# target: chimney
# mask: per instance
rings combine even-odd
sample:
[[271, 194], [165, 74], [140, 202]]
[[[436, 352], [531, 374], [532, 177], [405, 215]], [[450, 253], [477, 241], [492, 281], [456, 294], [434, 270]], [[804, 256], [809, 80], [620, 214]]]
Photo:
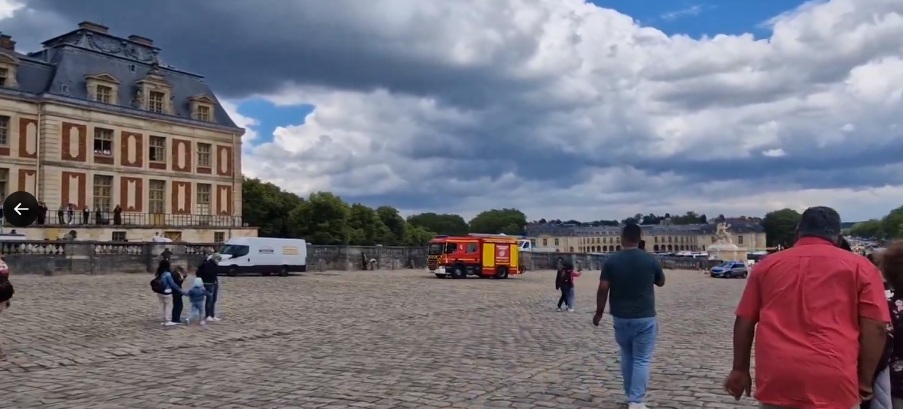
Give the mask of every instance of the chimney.
[[154, 41], [150, 39], [142, 36], [136, 35], [131, 35], [127, 38], [132, 42], [152, 47], [154, 46], [153, 42]]
[[12, 40], [12, 37], [8, 35], [0, 33], [0, 49], [8, 50], [11, 51], [15, 51], [16, 42]]
[[107, 34], [109, 28], [103, 25], [87, 21], [84, 21], [78, 24], [78, 28], [92, 31], [104, 34]]

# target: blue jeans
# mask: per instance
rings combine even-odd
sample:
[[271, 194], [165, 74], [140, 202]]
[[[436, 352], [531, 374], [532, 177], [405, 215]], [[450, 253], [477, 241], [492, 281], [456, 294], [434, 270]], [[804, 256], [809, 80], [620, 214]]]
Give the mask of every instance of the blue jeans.
[[205, 302], [205, 314], [206, 318], [210, 318], [215, 317], [215, 306], [217, 301], [219, 288], [218, 283], [205, 283], [204, 286], [206, 291], [212, 295], [207, 296]]
[[559, 310], [562, 306], [564, 303], [568, 308], [573, 309], [574, 307], [574, 302], [575, 294], [574, 287], [560, 287], [561, 295], [558, 304]]
[[655, 317], [645, 318], [625, 319], [613, 317], [615, 338], [620, 348], [620, 363], [625, 393], [629, 403], [643, 403], [647, 389], [649, 377], [649, 367], [653, 354], [657, 329]]
[[199, 302], [191, 302], [189, 315], [188, 316], [187, 322], [190, 323], [195, 320], [199, 321], [203, 318], [201, 314], [204, 308], [203, 302], [197, 301]]

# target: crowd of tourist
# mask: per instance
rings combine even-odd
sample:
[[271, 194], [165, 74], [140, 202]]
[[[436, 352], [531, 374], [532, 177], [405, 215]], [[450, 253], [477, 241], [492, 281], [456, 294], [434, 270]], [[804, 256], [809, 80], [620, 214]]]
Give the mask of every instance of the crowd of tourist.
[[[763, 409], [903, 409], [903, 241], [894, 242], [878, 256], [867, 257], [854, 251], [841, 234], [840, 215], [829, 207], [812, 207], [803, 213], [797, 229], [797, 240], [793, 247], [772, 254], [756, 264], [737, 307], [733, 339], [733, 366], [724, 383], [724, 390], [738, 400], [744, 395], [750, 396], [755, 383], [755, 397]], [[654, 288], [664, 286], [665, 278], [658, 260], [643, 250], [640, 225], [628, 224], [622, 231], [622, 250], [605, 259], [599, 283], [593, 325], [600, 325], [607, 307], [611, 313], [615, 340], [620, 350], [620, 366], [628, 409], [647, 409], [644, 403], [657, 331]], [[560, 261], [555, 287], [562, 291], [558, 306], [573, 308], [573, 265]], [[751, 373], [751, 353], [755, 342], [755, 382]]]
[[[216, 322], [221, 320], [216, 316], [215, 311], [219, 290], [219, 283], [216, 265], [218, 255], [213, 254], [208, 256], [197, 268], [196, 277], [192, 282], [192, 286], [188, 289], [183, 288], [187, 276], [183, 268], [179, 266], [173, 267], [170, 260], [172, 253], [166, 250], [161, 254], [161, 258], [151, 283], [151, 290], [157, 294], [161, 309], [162, 325], [167, 326], [173, 326], [194, 321], [199, 325], [204, 325], [208, 322]], [[182, 320], [184, 307], [183, 299], [186, 295], [189, 298], [191, 309], [187, 322]]]

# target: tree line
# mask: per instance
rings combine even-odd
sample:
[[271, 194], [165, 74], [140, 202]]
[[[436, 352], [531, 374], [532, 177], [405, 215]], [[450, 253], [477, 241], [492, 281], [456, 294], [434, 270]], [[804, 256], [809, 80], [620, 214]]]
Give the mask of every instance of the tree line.
[[516, 209], [493, 209], [482, 212], [467, 222], [459, 215], [427, 212], [403, 218], [396, 208], [389, 206], [369, 207], [359, 203], [347, 203], [338, 196], [328, 192], [316, 192], [305, 198], [284, 190], [271, 183], [245, 177], [242, 189], [242, 214], [244, 223], [259, 227], [259, 235], [263, 237], [304, 238], [312, 244], [410, 246], [424, 245], [437, 234], [460, 235], [475, 233], [521, 235], [527, 222], [524, 213]]
[[[857, 223], [845, 230], [846, 234], [859, 238], [885, 240], [903, 238], [903, 205], [891, 211], [884, 217]], [[801, 217], [800, 213], [795, 210], [786, 208], [767, 213], [763, 219], [762, 224], [765, 230], [769, 246], [780, 246], [788, 247], [792, 245], [796, 239], [796, 227]]]
[[[677, 225], [704, 224], [708, 222], [708, 217], [704, 214], [698, 214], [692, 211], [688, 211], [683, 215], [673, 215], [669, 213], [658, 215], [651, 213], [645, 215], [638, 213], [633, 216], [619, 220], [615, 219], [608, 220], [604, 219], [588, 222], [583, 222], [575, 220], [569, 220], [563, 221], [559, 219], [548, 220], [542, 219], [532, 222], [536, 224], [571, 225], [583, 227], [618, 226], [631, 223], [635, 223], [643, 225], [655, 225], [666, 224]], [[717, 216], [722, 220], [726, 219], [724, 215]]]
[[872, 219], [854, 224], [849, 230], [849, 234], [856, 237], [878, 239], [896, 239], [903, 238], [903, 205], [892, 210], [886, 215], [879, 219]]

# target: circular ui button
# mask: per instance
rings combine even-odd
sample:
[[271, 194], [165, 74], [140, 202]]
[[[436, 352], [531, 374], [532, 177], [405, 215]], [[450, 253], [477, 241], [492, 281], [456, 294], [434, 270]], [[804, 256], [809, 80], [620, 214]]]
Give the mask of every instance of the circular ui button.
[[39, 211], [37, 199], [30, 193], [23, 191], [17, 191], [7, 196], [3, 202], [3, 216], [12, 225], [18, 227], [26, 227], [34, 223], [38, 216]]

